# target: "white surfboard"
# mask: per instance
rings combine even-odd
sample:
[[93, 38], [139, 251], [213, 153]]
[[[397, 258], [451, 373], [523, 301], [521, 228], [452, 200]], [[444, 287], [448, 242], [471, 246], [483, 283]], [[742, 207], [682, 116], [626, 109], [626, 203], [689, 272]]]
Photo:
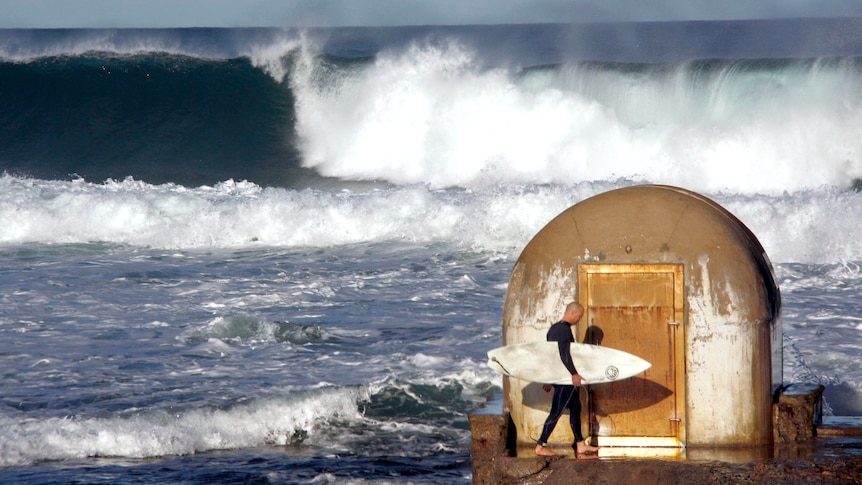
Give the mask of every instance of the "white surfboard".
[[[498, 347], [488, 352], [488, 366], [505, 375], [532, 382], [555, 384], [571, 384], [571, 375], [560, 359], [557, 341], [538, 341]], [[596, 345], [572, 343], [570, 349], [573, 361], [578, 372], [583, 378], [585, 384], [598, 384], [619, 381], [636, 375], [652, 367], [650, 363], [639, 357], [620, 350]]]

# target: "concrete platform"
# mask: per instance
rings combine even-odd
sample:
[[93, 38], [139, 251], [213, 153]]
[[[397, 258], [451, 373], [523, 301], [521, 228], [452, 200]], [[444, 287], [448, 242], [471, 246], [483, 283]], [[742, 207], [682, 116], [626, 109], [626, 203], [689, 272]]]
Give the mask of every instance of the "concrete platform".
[[556, 457], [501, 457], [496, 464], [496, 471], [489, 475], [474, 475], [474, 483], [487, 484], [569, 484], [573, 483], [606, 484], [641, 484], [664, 483], [702, 485], [716, 483], [797, 484], [835, 484], [862, 485], [862, 427], [852, 426], [833, 428], [827, 426], [823, 428], [825, 436], [815, 438], [805, 443], [762, 448], [755, 450], [686, 450], [680, 455], [672, 457], [574, 457], [573, 453], [561, 454]]
[[512, 462], [503, 462], [504, 475], [498, 483], [539, 484], [564, 484], [579, 483], [602, 484], [643, 484], [662, 483], [702, 485], [716, 483], [799, 484], [840, 484], [857, 485], [862, 483], [862, 437], [838, 437], [815, 438], [805, 445], [795, 445], [778, 450], [774, 458], [759, 458], [752, 461], [736, 462], [709, 459], [709, 453], [701, 453], [697, 459], [634, 459], [612, 458], [576, 459], [563, 457], [557, 458], [512, 458]]
[[820, 484], [862, 485], [862, 417], [824, 417], [816, 427], [816, 436], [805, 440], [763, 447], [724, 449], [670, 449], [650, 448], [628, 449], [604, 449], [598, 456], [576, 457], [571, 448], [554, 449], [559, 455], [555, 457], [536, 457], [528, 447], [516, 445], [507, 434], [510, 424], [509, 416], [484, 414], [470, 416], [473, 433], [472, 453], [475, 484], [569, 484], [573, 483], [618, 484], [665, 483], [703, 485], [715, 483]]

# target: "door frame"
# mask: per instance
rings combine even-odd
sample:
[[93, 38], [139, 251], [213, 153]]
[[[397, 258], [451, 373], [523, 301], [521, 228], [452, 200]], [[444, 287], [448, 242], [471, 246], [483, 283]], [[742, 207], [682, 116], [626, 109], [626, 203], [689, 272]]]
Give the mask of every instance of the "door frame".
[[[586, 309], [585, 314], [589, 316], [590, 290], [589, 283], [590, 275], [600, 274], [669, 273], [673, 278], [673, 320], [668, 322], [671, 341], [670, 345], [674, 354], [671, 364], [673, 368], [672, 374], [674, 387], [674, 408], [675, 416], [671, 418], [671, 426], [676, 426], [676, 436], [640, 436], [636, 437], [626, 436], [599, 436], [601, 446], [640, 447], [648, 446], [657, 447], [685, 447], [686, 439], [686, 402], [685, 397], [686, 391], [685, 369], [686, 365], [685, 344], [685, 328], [686, 318], [684, 294], [684, 264], [617, 264], [583, 263], [578, 265], [578, 301]], [[590, 324], [587, 318], [587, 324], [578, 326], [578, 340], [583, 341]], [[588, 402], [584, 409], [588, 423], [590, 421], [592, 409]]]

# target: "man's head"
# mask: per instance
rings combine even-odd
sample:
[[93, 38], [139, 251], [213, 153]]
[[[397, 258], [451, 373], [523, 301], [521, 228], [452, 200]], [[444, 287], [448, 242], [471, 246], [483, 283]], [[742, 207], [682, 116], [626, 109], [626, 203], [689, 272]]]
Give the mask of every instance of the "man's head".
[[564, 315], [563, 320], [571, 324], [577, 323], [584, 314], [584, 309], [582, 305], [576, 302], [570, 302], [566, 307]]

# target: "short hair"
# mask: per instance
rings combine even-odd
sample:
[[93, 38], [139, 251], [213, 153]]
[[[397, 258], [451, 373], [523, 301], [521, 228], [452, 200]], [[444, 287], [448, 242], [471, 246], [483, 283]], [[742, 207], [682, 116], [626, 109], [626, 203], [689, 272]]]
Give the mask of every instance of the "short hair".
[[579, 311], [583, 312], [584, 310], [583, 306], [580, 303], [576, 302], [571, 302], [567, 304], [565, 312], [567, 313], [575, 311]]

